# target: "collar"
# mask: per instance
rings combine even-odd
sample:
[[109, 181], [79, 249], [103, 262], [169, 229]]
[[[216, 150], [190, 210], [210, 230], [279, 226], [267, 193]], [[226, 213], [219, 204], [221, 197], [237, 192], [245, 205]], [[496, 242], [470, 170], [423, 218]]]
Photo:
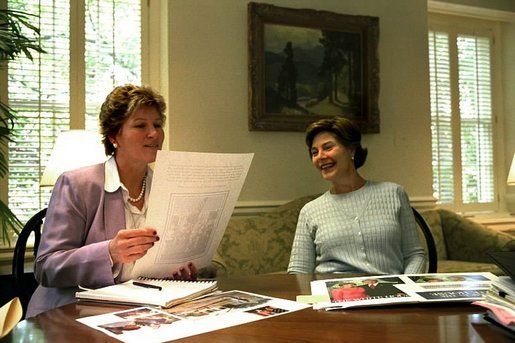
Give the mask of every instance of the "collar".
[[[105, 180], [104, 191], [112, 193], [116, 191], [122, 186], [122, 189], [126, 189], [124, 185], [121, 183], [114, 155], [105, 162]], [[152, 180], [153, 172], [151, 168], [147, 165], [147, 192], [149, 188], [148, 186], [152, 184]]]

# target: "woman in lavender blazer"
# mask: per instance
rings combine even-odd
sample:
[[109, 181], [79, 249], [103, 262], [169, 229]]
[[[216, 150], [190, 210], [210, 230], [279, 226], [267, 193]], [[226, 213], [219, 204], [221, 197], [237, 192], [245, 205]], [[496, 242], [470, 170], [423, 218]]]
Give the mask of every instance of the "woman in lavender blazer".
[[[107, 97], [101, 108], [100, 117], [100, 128], [106, 153], [111, 156], [106, 162], [63, 173], [58, 179], [54, 187], [47, 211], [41, 242], [35, 264], [35, 276], [40, 284], [30, 300], [27, 317], [31, 317], [48, 310], [75, 301], [75, 293], [80, 287], [95, 288], [110, 285], [127, 280], [134, 261], [144, 256], [159, 238], [153, 228], [145, 227], [147, 201], [153, 172], [147, 165], [155, 160], [157, 152], [161, 148], [164, 138], [163, 126], [166, 106], [163, 97], [147, 87], [126, 85], [115, 88]], [[196, 267], [191, 263], [171, 275], [175, 278], [196, 279]]]

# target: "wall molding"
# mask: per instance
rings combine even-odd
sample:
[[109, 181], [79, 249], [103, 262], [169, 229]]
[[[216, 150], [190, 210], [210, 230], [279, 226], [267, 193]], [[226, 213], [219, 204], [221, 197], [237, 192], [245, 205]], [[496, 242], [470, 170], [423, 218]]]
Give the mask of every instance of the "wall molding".
[[413, 196], [415, 197], [410, 197], [410, 202], [413, 207], [418, 210], [428, 210], [436, 208], [436, 203], [437, 199], [432, 196]]
[[428, 0], [428, 13], [437, 13], [441, 14], [462, 16], [479, 19], [496, 21], [509, 22], [515, 22], [515, 12], [501, 10], [497, 10], [479, 7], [458, 4], [454, 4], [440, 1]]
[[292, 200], [274, 200], [272, 201], [238, 201], [233, 212], [233, 216], [249, 216], [258, 215], [264, 213], [269, 212], [284, 204]]

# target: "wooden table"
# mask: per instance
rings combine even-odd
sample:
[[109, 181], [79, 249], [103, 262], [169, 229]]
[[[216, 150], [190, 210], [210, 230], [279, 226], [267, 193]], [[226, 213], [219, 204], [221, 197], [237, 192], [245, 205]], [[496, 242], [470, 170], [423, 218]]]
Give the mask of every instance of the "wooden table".
[[[486, 311], [479, 307], [466, 304], [415, 304], [333, 311], [315, 311], [310, 308], [285, 315], [191, 337], [180, 341], [189, 342], [236, 342], [240, 343], [263, 342], [413, 342], [514, 342], [515, 337], [506, 331], [485, 321], [482, 314]], [[110, 337], [75, 321], [76, 318], [100, 314], [122, 309], [118, 307], [78, 304], [71, 304], [44, 313], [19, 323], [11, 333], [3, 339], [8, 342], [116, 342]], [[219, 279], [219, 288], [223, 290], [236, 289], [293, 300], [299, 294], [310, 294], [310, 280], [335, 277], [331, 275], [301, 275], [269, 274], [257, 276], [223, 279]]]

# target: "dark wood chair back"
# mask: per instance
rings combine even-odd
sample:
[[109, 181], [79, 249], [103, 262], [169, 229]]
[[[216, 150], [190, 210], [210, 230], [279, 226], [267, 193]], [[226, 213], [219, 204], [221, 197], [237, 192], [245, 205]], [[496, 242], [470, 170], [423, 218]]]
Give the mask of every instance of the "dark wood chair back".
[[438, 263], [436, 244], [430, 229], [428, 225], [420, 213], [416, 209], [412, 207], [416, 222], [419, 228], [422, 232], [425, 239], [427, 248], [428, 256], [428, 273], [437, 273], [437, 261]]
[[18, 237], [14, 250], [12, 268], [12, 274], [16, 291], [22, 305], [24, 316], [25, 316], [29, 300], [37, 287], [38, 283], [35, 278], [33, 272], [25, 273], [24, 268], [27, 242], [31, 234], [34, 233], [34, 249], [33, 254], [36, 258], [38, 248], [40, 243], [42, 223], [45, 217], [47, 209], [45, 208], [36, 214], [25, 224]]

